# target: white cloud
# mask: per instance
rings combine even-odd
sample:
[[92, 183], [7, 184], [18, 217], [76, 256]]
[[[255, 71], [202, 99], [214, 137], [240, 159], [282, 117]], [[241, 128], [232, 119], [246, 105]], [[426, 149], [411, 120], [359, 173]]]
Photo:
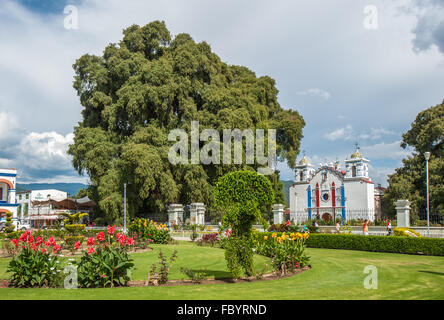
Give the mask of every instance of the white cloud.
[[15, 130], [18, 126], [18, 122], [15, 116], [12, 114], [8, 112], [4, 112], [0, 111], [0, 142], [8, 139], [12, 137], [16, 134]]
[[378, 159], [387, 159], [400, 160], [406, 158], [413, 152], [402, 148], [400, 146], [401, 141], [396, 141], [391, 143], [386, 143], [384, 142], [369, 146], [365, 146], [361, 148], [362, 153], [364, 153], [367, 158]]
[[324, 100], [328, 100], [331, 98], [331, 94], [328, 92], [318, 88], [311, 88], [306, 90], [297, 92], [297, 95], [304, 96], [318, 97]]
[[46, 170], [72, 170], [71, 159], [67, 152], [68, 146], [73, 143], [73, 139], [74, 135], [71, 133], [64, 136], [55, 132], [46, 132], [40, 133], [32, 132], [24, 137], [18, 147], [19, 154], [18, 158], [22, 163], [22, 164], [31, 169]]
[[351, 140], [353, 137], [353, 129], [351, 125], [347, 125], [346, 127], [337, 129], [329, 133], [325, 134], [325, 136], [328, 140], [333, 141], [335, 141], [341, 139], [347, 141]]
[[396, 135], [396, 133], [392, 131], [385, 129], [381, 127], [377, 128], [370, 128], [370, 132], [360, 133], [360, 134], [350, 125], [345, 126], [347, 127], [339, 128], [333, 131], [324, 135], [324, 137], [331, 141], [341, 140], [346, 141], [374, 140], [378, 140], [385, 136], [390, 135]]

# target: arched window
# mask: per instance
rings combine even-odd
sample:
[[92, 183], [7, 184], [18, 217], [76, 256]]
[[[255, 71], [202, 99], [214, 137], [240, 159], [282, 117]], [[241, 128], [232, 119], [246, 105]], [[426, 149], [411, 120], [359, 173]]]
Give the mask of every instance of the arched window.
[[356, 177], [356, 174], [357, 170], [355, 165], [353, 165], [352, 168], [352, 177]]

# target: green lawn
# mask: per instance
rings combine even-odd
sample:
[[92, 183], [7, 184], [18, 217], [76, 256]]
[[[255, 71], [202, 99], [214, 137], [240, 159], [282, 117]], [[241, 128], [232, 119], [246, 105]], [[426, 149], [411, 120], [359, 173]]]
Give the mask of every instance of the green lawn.
[[[131, 288], [66, 290], [62, 289], [0, 289], [0, 299], [197, 299], [338, 299], [444, 299], [444, 257], [437, 257], [322, 249], [307, 249], [312, 259], [312, 269], [301, 274], [286, 279], [248, 283], [186, 286], [172, 287], [149, 287]], [[136, 265], [134, 279], [145, 279], [146, 273], [151, 264], [156, 261], [159, 248], [169, 255], [176, 247], [179, 253], [177, 262], [171, 271], [171, 279], [187, 278], [179, 270], [181, 265], [194, 270], [206, 270], [209, 277], [223, 277], [227, 274], [224, 259], [224, 251], [216, 248], [202, 247], [182, 243], [178, 245], [154, 246], [154, 252], [132, 254]], [[366, 265], [375, 265], [378, 271], [378, 289], [374, 290], [365, 289], [363, 283], [366, 276], [363, 272]], [[0, 259], [0, 278], [5, 278], [7, 259]], [[256, 269], [260, 267], [269, 260], [263, 257], [255, 256]]]

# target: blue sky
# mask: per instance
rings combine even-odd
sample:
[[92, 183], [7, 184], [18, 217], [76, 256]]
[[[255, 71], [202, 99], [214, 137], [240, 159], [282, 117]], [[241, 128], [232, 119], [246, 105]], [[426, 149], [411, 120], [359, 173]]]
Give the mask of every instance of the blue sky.
[[[419, 111], [440, 103], [444, 98], [444, 0], [376, 0], [371, 3], [377, 11], [377, 29], [363, 27], [369, 12], [364, 11], [370, 2], [361, 0], [301, 1], [169, 0], [165, 1], [129, 0], [13, 1], [5, 0], [0, 3], [0, 39], [3, 47], [0, 53], [0, 167], [14, 167], [18, 169], [20, 182], [86, 182], [88, 177], [80, 177], [74, 172], [66, 149], [72, 141], [73, 128], [81, 118], [81, 107], [72, 85], [74, 61], [84, 53], [100, 54], [107, 43], [120, 41], [122, 29], [134, 23], [142, 25], [154, 20], [164, 20], [172, 34], [187, 32], [197, 41], [207, 41], [215, 52], [227, 63], [249, 66], [258, 76], [269, 75], [276, 80], [281, 107], [300, 111], [306, 122], [302, 148], [314, 164], [343, 160], [353, 152], [353, 144], [358, 142], [364, 155], [371, 161], [370, 175], [375, 182], [386, 184], [386, 179], [409, 153], [399, 147], [402, 137]], [[65, 29], [64, 7], [74, 5], [78, 11], [78, 29]], [[293, 172], [284, 165], [280, 165], [282, 179], [293, 180]]]

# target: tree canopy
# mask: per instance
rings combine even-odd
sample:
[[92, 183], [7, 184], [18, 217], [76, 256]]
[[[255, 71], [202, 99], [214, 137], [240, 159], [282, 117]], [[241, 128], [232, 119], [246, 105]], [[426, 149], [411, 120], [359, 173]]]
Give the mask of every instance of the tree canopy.
[[444, 173], [444, 100], [443, 103], [427, 109], [419, 113], [411, 126], [410, 130], [405, 133], [401, 144], [402, 148], [413, 148], [413, 154], [403, 161], [403, 167], [396, 169], [394, 174], [389, 176], [389, 186], [384, 196], [384, 204], [389, 210], [390, 214], [394, 215], [394, 207], [393, 202], [399, 199], [409, 199], [412, 203], [412, 215], [417, 217], [418, 212], [423, 210], [427, 207], [426, 198], [426, 161], [424, 155], [425, 152], [430, 152], [429, 171], [430, 207], [433, 212], [444, 211], [444, 185], [443, 181]]
[[[268, 76], [257, 77], [254, 72], [243, 66], [230, 65], [221, 61], [206, 42], [196, 43], [189, 34], [182, 33], [172, 37], [164, 22], [154, 21], [144, 26], [132, 25], [123, 31], [123, 39], [118, 43], [109, 44], [104, 50], [102, 56], [86, 54], [79, 58], [73, 66], [75, 73], [73, 85], [80, 99], [83, 119], [74, 130], [74, 142], [67, 151], [73, 156], [73, 165], [80, 174], [87, 173], [92, 183], [90, 193], [109, 221], [119, 220], [123, 211], [123, 182], [129, 183], [127, 191], [129, 210], [131, 216], [164, 210], [166, 205], [175, 202], [187, 204], [194, 202], [203, 202], [211, 206], [213, 187], [219, 177], [231, 171], [242, 169], [257, 169], [258, 165], [237, 164], [225, 165], [182, 164], [172, 165], [168, 160], [168, 150], [175, 143], [168, 140], [168, 133], [175, 129], [183, 129], [190, 133], [191, 121], [199, 121], [200, 131], [209, 128], [217, 130], [222, 135], [223, 129], [277, 129], [277, 157], [293, 168], [299, 150], [304, 121], [297, 111], [283, 109], [278, 102], [275, 81]], [[280, 184], [279, 178], [269, 176], [270, 180]]]

